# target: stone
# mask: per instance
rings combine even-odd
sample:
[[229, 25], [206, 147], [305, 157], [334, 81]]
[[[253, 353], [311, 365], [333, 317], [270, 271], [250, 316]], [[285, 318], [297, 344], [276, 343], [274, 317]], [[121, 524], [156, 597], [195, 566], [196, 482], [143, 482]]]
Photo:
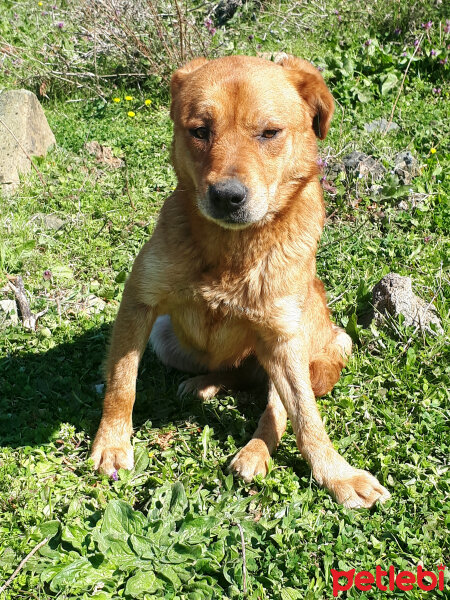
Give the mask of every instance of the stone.
[[214, 10], [214, 19], [218, 26], [222, 26], [226, 24], [234, 15], [238, 9], [242, 4], [242, 0], [220, 0], [220, 1]]
[[368, 123], [364, 124], [365, 130], [370, 133], [377, 132], [381, 133], [393, 131], [399, 129], [399, 125], [394, 122], [389, 123], [385, 118], [380, 118]]
[[18, 324], [18, 316], [16, 303], [14, 300], [6, 299], [0, 301], [0, 328]]
[[59, 217], [53, 214], [36, 213], [31, 219], [41, 227], [48, 230], [53, 230], [57, 231], [61, 229], [65, 226], [65, 221]]
[[356, 174], [362, 177], [366, 177], [370, 175], [373, 181], [377, 181], [383, 178], [384, 174], [386, 173], [386, 169], [377, 161], [371, 156], [358, 151], [354, 151], [342, 159], [342, 161], [347, 173]]
[[410, 277], [402, 276], [396, 273], [389, 273], [378, 282], [372, 290], [375, 322], [379, 325], [383, 323], [387, 314], [397, 319], [402, 314], [404, 318], [404, 325], [431, 331], [430, 324], [434, 324], [437, 332], [442, 333], [443, 331], [440, 321], [435, 311], [435, 307], [414, 294], [412, 290], [412, 281]]
[[405, 185], [409, 185], [412, 181], [413, 177], [419, 174], [419, 163], [415, 158], [410, 151], [406, 151], [395, 154], [397, 155], [394, 158], [394, 167], [393, 171], [398, 177], [401, 184]]
[[101, 145], [100, 143], [94, 140], [85, 144], [85, 148], [88, 153], [95, 156], [98, 163], [103, 163], [114, 168], [124, 167], [124, 161], [121, 159], [113, 156], [112, 148], [105, 146]]
[[36, 156], [45, 156], [48, 149], [56, 143], [54, 135], [49, 126], [42, 107], [34, 93], [27, 90], [7, 90], [0, 92], [0, 192], [12, 192], [17, 189], [20, 182], [19, 175], [29, 172], [31, 168], [31, 161], [29, 157]]

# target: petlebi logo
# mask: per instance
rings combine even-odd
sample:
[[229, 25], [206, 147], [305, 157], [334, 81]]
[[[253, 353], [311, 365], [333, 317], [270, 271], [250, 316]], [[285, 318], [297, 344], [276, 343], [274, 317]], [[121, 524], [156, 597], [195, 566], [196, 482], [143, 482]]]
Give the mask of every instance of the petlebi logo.
[[374, 586], [380, 590], [385, 592], [397, 590], [404, 591], [412, 590], [416, 587], [427, 592], [437, 589], [444, 591], [444, 572], [446, 567], [442, 565], [437, 566], [437, 573], [426, 570], [420, 565], [418, 565], [416, 572], [408, 571], [402, 571], [396, 572], [394, 566], [389, 566], [385, 571], [381, 566], [377, 565], [374, 573], [369, 571], [361, 571], [357, 573], [355, 569], [351, 569], [347, 571], [339, 571], [335, 569], [331, 569], [331, 573], [333, 580], [333, 596], [337, 597], [340, 591], [348, 591], [353, 585], [359, 590], [364, 591], [368, 591], [372, 590]]

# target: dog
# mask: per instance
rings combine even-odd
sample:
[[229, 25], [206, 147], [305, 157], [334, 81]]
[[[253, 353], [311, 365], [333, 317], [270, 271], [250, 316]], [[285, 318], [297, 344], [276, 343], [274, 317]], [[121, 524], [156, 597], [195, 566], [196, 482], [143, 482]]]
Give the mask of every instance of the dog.
[[281, 53], [273, 62], [260, 57], [230, 56], [213, 60], [197, 58], [175, 72], [171, 80], [171, 115], [174, 125], [172, 161], [179, 184], [163, 206], [154, 233], [136, 258], [128, 280], [113, 331], [106, 372], [106, 391], [101, 422], [91, 451], [95, 468], [108, 475], [120, 468], [133, 468], [133, 452], [130, 440], [137, 368], [149, 338], [164, 365], [197, 374], [181, 384], [179, 392], [210, 398], [223, 388], [238, 388], [267, 377], [268, 403], [252, 439], [232, 460], [230, 468], [248, 482], [257, 474], [266, 475], [269, 457], [276, 448], [290, 418], [300, 452], [309, 464], [315, 480], [347, 508], [369, 507], [388, 498], [390, 493], [369, 473], [352, 467], [334, 448], [324, 428], [315, 398], [331, 391], [351, 353], [351, 339], [331, 321], [322, 283], [316, 278], [316, 249], [324, 223], [324, 202], [318, 175], [316, 138], [326, 137], [334, 109], [334, 101], [319, 71], [305, 60]]

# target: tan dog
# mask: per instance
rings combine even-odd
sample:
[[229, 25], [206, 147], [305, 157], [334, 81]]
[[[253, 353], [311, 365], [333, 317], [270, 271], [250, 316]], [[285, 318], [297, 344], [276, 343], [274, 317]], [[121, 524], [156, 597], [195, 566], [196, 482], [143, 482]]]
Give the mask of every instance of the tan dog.
[[316, 249], [324, 221], [324, 204], [318, 179], [316, 138], [326, 137], [335, 105], [319, 72], [304, 60], [282, 54], [277, 64], [255, 57], [232, 56], [211, 61], [196, 59], [174, 73], [171, 84], [174, 133], [172, 156], [179, 186], [163, 206], [154, 234], [135, 260], [115, 324], [107, 368], [107, 386], [102, 419], [92, 450], [95, 467], [106, 473], [133, 466], [133, 452], [130, 440], [138, 365], [150, 335], [156, 352], [166, 365], [201, 374], [181, 384], [180, 393], [192, 392], [205, 399], [224, 387], [238, 387], [265, 371], [269, 380], [268, 404], [252, 439], [235, 457], [230, 467], [247, 481], [267, 471], [268, 460], [285, 431], [287, 415], [291, 420], [300, 452], [311, 466], [314, 477], [347, 507], [369, 507], [390, 494], [370, 473], [353, 468], [331, 445], [314, 398], [332, 390], [351, 351], [350, 337], [330, 321], [323, 285], [316, 277]]

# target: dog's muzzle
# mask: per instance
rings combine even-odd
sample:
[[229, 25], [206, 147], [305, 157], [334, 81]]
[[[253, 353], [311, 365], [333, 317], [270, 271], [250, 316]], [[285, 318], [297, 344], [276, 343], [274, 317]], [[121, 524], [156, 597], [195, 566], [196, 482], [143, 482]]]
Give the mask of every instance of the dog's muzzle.
[[207, 211], [212, 218], [230, 224], [245, 224], [252, 220], [248, 209], [249, 199], [249, 189], [237, 179], [227, 179], [208, 186], [207, 195], [208, 202]]

